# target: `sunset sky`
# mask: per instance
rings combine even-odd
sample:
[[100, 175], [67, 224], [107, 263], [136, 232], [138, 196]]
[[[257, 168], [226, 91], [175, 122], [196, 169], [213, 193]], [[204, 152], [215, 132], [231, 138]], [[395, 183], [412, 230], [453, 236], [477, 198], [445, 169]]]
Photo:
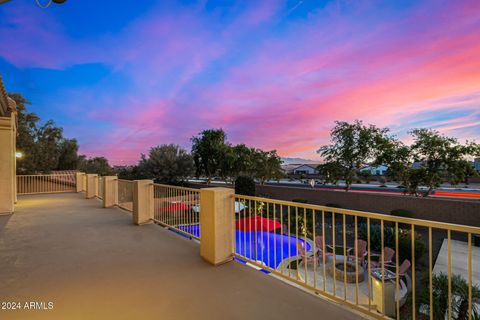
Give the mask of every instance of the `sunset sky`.
[[335, 120], [351, 121], [357, 118], [380, 126], [387, 126], [402, 139], [409, 141], [406, 132], [411, 128], [428, 127], [464, 139], [480, 139], [480, 1], [362, 1], [328, 1], [310, 0], [268, 1], [233, 1], [69, 0], [64, 4], [41, 9], [31, 0], [13, 0], [0, 6], [0, 71], [8, 91], [20, 92], [32, 102], [31, 110], [39, 114], [43, 120], [51, 119], [64, 128], [66, 136], [78, 138], [82, 152], [90, 156], [106, 156], [113, 164], [132, 164], [152, 146], [165, 143], [177, 143], [189, 149], [191, 137], [203, 129], [223, 127], [232, 143], [243, 143], [264, 149], [275, 149], [283, 156], [317, 159], [315, 149], [328, 142], [328, 133]]

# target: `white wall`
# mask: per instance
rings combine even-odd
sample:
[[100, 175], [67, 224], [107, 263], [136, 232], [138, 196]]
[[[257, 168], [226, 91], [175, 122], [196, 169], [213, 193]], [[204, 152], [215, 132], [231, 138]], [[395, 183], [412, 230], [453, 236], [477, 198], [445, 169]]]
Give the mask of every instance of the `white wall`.
[[381, 165], [379, 166], [369, 166], [364, 168], [359, 171], [363, 172], [368, 171], [373, 175], [384, 175], [388, 169], [388, 167], [386, 166]]
[[294, 169], [293, 173], [296, 174], [315, 174], [319, 172], [316, 169], [309, 166], [305, 166], [305, 165]]

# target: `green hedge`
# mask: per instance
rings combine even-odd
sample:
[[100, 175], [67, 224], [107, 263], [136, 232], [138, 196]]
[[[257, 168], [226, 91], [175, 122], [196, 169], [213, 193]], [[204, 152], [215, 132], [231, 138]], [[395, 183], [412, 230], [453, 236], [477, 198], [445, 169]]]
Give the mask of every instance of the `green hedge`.
[[239, 176], [235, 181], [235, 193], [241, 195], [251, 196], [255, 196], [255, 182], [253, 178], [246, 176]]
[[[411, 230], [399, 228], [398, 240], [400, 265], [405, 259], [412, 261], [411, 232]], [[381, 252], [381, 231], [380, 224], [370, 224], [370, 249], [377, 252]], [[384, 226], [384, 247], [389, 247], [395, 250], [396, 249], [395, 238], [396, 236], [394, 227]], [[420, 259], [423, 255], [425, 251], [425, 245], [423, 242], [419, 233], [415, 232], [414, 236], [415, 254], [415, 260]], [[366, 241], [368, 235], [366, 222], [359, 225], [359, 238]]]

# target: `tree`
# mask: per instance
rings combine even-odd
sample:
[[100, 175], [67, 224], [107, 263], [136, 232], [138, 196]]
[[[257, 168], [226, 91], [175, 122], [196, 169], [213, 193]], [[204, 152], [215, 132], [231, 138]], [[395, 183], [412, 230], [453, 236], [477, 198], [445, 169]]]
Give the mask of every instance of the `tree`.
[[231, 171], [232, 173], [232, 178], [236, 179], [237, 177], [242, 176], [254, 177], [255, 173], [254, 158], [253, 156], [256, 151], [254, 148], [250, 148], [243, 144], [239, 144], [232, 147], [233, 161], [233, 167]]
[[104, 157], [95, 157], [87, 159], [85, 155], [80, 155], [78, 162], [78, 170], [87, 173], [97, 174], [103, 176], [112, 175], [113, 171], [112, 167], [109, 165], [108, 160]]
[[79, 147], [76, 139], [65, 139], [60, 142], [59, 148], [60, 148], [59, 152], [59, 156], [57, 168], [59, 170], [76, 170], [78, 163], [78, 149]]
[[478, 177], [479, 175], [470, 161], [465, 160], [461, 160], [456, 162], [451, 163], [450, 167], [447, 173], [447, 177], [450, 183], [454, 186], [458, 185], [458, 184], [463, 182], [467, 185], [470, 177]]
[[388, 168], [386, 175], [394, 180], [400, 182], [405, 186], [408, 184], [408, 179], [413, 162], [411, 151], [410, 147], [407, 146], [393, 137], [385, 137], [385, 139], [380, 140], [377, 146], [378, 150], [377, 158], [374, 164], [385, 164]]
[[225, 143], [224, 145], [219, 148], [218, 159], [218, 174], [222, 180], [228, 182], [228, 181], [233, 182], [235, 178], [238, 174], [238, 170], [236, 167], [235, 151], [233, 149], [229, 144]]
[[20, 173], [32, 173], [43, 172], [47, 173], [52, 170], [57, 170], [76, 169], [76, 159], [78, 148], [76, 141], [67, 139], [63, 137], [63, 129], [56, 126], [54, 122], [50, 120], [41, 125], [39, 117], [34, 113], [28, 111], [27, 106], [31, 103], [19, 93], [9, 93], [8, 95], [16, 102], [18, 114], [17, 141], [17, 150], [23, 153], [24, 157], [17, 164], [17, 171]]
[[63, 139], [63, 129], [55, 126], [55, 124], [52, 120], [48, 120], [44, 125], [37, 129], [36, 136], [36, 143], [34, 151], [36, 162], [36, 170], [43, 172], [48, 172], [52, 170], [57, 168], [59, 160], [60, 154], [60, 145]]
[[428, 188], [426, 195], [430, 195], [436, 187], [438, 187], [444, 178], [454, 173], [456, 180], [464, 180], [466, 173], [465, 161], [467, 157], [475, 155], [478, 151], [478, 144], [472, 143], [460, 144], [456, 138], [448, 137], [441, 135], [438, 131], [426, 129], [416, 129], [410, 132], [415, 140], [411, 147], [414, 158], [422, 163], [425, 170], [425, 183]]
[[268, 151], [264, 151], [257, 148], [253, 154], [254, 176], [255, 178], [259, 179], [262, 185], [267, 181], [274, 179], [281, 179], [284, 175], [283, 171], [281, 167], [282, 162], [281, 158], [277, 155], [276, 150]]
[[342, 177], [343, 171], [343, 167], [337, 162], [331, 161], [333, 162], [328, 162], [318, 165], [317, 169], [318, 169], [320, 174], [324, 177], [324, 183], [327, 184], [325, 183], [337, 184], [339, 179]]
[[359, 171], [358, 175], [365, 183], [369, 184], [373, 177], [372, 178], [372, 174], [369, 170]]
[[192, 137], [192, 154], [196, 169], [196, 173], [197, 177], [204, 175], [207, 179], [207, 183], [210, 184], [212, 178], [219, 173], [222, 161], [225, 157], [226, 147], [226, 133], [221, 129], [211, 129], [202, 131], [199, 135]]
[[[425, 168], [420, 168], [416, 169], [414, 168], [410, 168], [406, 171], [405, 176], [405, 182], [404, 180], [405, 191], [406, 195], [407, 193], [416, 196], [420, 195], [419, 194], [419, 188], [421, 185], [425, 185], [425, 181], [427, 180], [427, 173]], [[425, 197], [428, 194], [424, 194]]]
[[251, 177], [247, 176], [238, 176], [235, 181], [235, 193], [237, 194], [251, 196], [255, 196], [255, 182]]
[[16, 141], [17, 145], [17, 151], [22, 152], [23, 156], [22, 160], [17, 162], [17, 171], [24, 173], [34, 173], [36, 165], [34, 150], [35, 148], [35, 140], [34, 136], [36, 131], [36, 125], [40, 118], [34, 113], [29, 112], [26, 106], [31, 103], [19, 93], [8, 93], [8, 96], [12, 98], [16, 102], [18, 115], [17, 137]]
[[332, 144], [322, 146], [317, 152], [325, 158], [326, 162], [335, 162], [342, 167], [343, 174], [346, 185], [346, 192], [350, 189], [356, 173], [364, 163], [375, 160], [377, 153], [377, 145], [385, 139], [388, 129], [382, 129], [372, 125], [365, 126], [361, 120], [355, 120], [352, 124], [345, 122], [335, 121], [336, 124], [330, 133]]
[[149, 152], [148, 158], [142, 155], [142, 159], [139, 164], [140, 170], [144, 169], [148, 177], [156, 180], [157, 182], [169, 184], [176, 184], [193, 175], [194, 171], [194, 163], [191, 155], [187, 153], [187, 151], [178, 145], [172, 144], [164, 144], [151, 148]]
[[138, 165], [131, 165], [133, 166], [117, 167], [114, 170], [117, 175], [119, 179], [130, 180], [147, 179], [149, 178], [146, 172]]

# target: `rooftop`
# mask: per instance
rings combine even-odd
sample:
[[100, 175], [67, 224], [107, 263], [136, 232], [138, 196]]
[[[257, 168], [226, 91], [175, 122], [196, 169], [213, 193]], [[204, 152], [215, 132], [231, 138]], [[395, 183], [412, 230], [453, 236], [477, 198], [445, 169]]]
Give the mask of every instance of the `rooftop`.
[[0, 216], [0, 268], [2, 275], [0, 286], [0, 295], [4, 301], [54, 303], [54, 309], [37, 311], [32, 310], [2, 311], [2, 315], [10, 319], [156, 319], [291, 319], [313, 317], [320, 319], [359, 319], [358, 315], [338, 306], [239, 263], [228, 263], [215, 268], [200, 258], [198, 243], [187, 239], [154, 224], [139, 227], [132, 224], [131, 213], [117, 208], [103, 209], [97, 199], [85, 200], [85, 194], [65, 193], [41, 195], [20, 196], [15, 215]]

